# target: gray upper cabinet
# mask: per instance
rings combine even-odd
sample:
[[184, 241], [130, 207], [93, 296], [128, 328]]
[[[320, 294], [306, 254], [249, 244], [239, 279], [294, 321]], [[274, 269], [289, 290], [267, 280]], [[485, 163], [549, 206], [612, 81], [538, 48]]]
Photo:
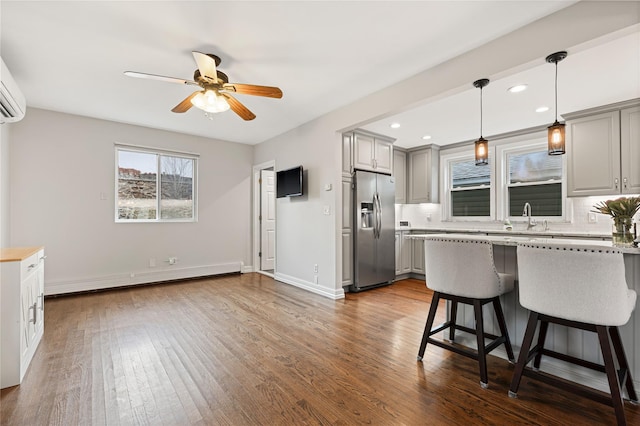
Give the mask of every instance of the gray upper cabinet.
[[392, 174], [393, 162], [393, 139], [358, 131], [353, 133], [352, 146], [353, 144], [353, 166], [355, 169], [366, 170], [381, 173]]
[[402, 204], [406, 203], [406, 198], [407, 190], [406, 185], [407, 177], [406, 156], [406, 152], [395, 149], [393, 154], [394, 158], [393, 167], [393, 175], [395, 179], [395, 204]]
[[407, 203], [439, 203], [438, 191], [439, 173], [439, 147], [434, 144], [429, 147], [408, 152], [408, 192]]
[[624, 103], [571, 114], [564, 115], [567, 120], [567, 196], [580, 196], [626, 194], [634, 194], [640, 192], [640, 165], [637, 160], [640, 156], [640, 106], [622, 107], [629, 103]]

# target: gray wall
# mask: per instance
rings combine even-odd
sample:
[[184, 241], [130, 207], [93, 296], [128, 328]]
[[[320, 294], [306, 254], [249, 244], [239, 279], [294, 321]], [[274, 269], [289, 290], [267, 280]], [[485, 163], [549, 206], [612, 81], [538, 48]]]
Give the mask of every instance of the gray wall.
[[[11, 127], [9, 209], [11, 218], [8, 245], [15, 246], [45, 245], [47, 257], [45, 282], [47, 294], [154, 281], [238, 270], [243, 264], [250, 264], [250, 226], [252, 146], [238, 144], [31, 108], [25, 118]], [[114, 223], [115, 153], [114, 142], [189, 152], [200, 154], [198, 177], [199, 214], [197, 223]], [[163, 262], [170, 256], [179, 258], [178, 264], [171, 266]], [[157, 267], [149, 267], [149, 258], [156, 258]]]

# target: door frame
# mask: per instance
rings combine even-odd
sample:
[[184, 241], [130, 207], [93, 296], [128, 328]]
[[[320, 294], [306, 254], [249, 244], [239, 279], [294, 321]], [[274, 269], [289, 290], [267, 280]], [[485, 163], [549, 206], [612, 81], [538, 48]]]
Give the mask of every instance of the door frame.
[[[271, 160], [253, 166], [253, 249], [252, 256], [253, 260], [253, 271], [259, 273], [272, 277], [274, 274], [261, 270], [261, 265], [259, 253], [260, 252], [261, 230], [261, 223], [259, 219], [261, 207], [261, 194], [260, 171], [263, 170], [273, 170], [275, 174], [275, 160]], [[277, 255], [274, 261], [274, 273], [277, 269]], [[276, 231], [276, 239], [275, 244], [277, 249], [277, 228]], [[277, 216], [277, 209], [276, 211], [276, 218]]]

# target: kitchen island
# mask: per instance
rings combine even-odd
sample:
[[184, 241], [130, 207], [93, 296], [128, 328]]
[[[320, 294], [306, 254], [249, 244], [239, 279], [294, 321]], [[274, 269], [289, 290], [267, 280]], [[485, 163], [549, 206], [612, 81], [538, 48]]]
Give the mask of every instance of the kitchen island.
[[[569, 247], [577, 245], [588, 245], [606, 248], [612, 248], [612, 241], [556, 238], [550, 239], [524, 235], [496, 235], [452, 234], [413, 234], [408, 238], [423, 239], [427, 237], [451, 237], [489, 241], [493, 243], [495, 264], [498, 271], [513, 274], [516, 278], [515, 290], [500, 297], [510, 337], [515, 351], [518, 352], [524, 336], [528, 318], [528, 311], [520, 305], [517, 281], [518, 274], [516, 248], [518, 242], [560, 243]], [[597, 334], [550, 324], [545, 347], [558, 352], [582, 358], [589, 361], [603, 364]], [[544, 357], [540, 370], [608, 392], [609, 388], [605, 374], [589, 370], [548, 357]], [[640, 309], [637, 305], [628, 323], [619, 329], [636, 387], [640, 389], [640, 340], [634, 337], [640, 334]], [[640, 294], [640, 248], [619, 248], [623, 253], [627, 286]], [[459, 305], [456, 321], [469, 327], [475, 327], [473, 310], [471, 306]], [[485, 313], [485, 331], [498, 335], [499, 331], [492, 312], [487, 309]], [[462, 333], [458, 342], [475, 348], [475, 338]], [[506, 354], [501, 347], [491, 353], [506, 359]]]

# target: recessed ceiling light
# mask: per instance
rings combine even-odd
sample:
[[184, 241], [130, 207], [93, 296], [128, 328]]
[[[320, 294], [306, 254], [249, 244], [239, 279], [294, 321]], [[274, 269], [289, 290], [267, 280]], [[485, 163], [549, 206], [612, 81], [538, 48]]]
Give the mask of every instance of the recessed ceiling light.
[[396, 129], [400, 127], [400, 124], [398, 123], [392, 123], [390, 126], [391, 128]]
[[421, 138], [424, 140], [430, 140], [431, 138], [431, 136], [429, 135], [425, 135]]
[[518, 93], [523, 91], [527, 89], [527, 85], [525, 84], [521, 84], [510, 87], [508, 90], [511, 93]]
[[549, 107], [545, 106], [541, 106], [537, 108], [536, 109], [535, 111], [539, 113], [545, 112], [549, 110]]

